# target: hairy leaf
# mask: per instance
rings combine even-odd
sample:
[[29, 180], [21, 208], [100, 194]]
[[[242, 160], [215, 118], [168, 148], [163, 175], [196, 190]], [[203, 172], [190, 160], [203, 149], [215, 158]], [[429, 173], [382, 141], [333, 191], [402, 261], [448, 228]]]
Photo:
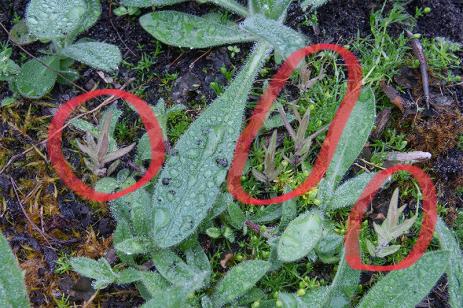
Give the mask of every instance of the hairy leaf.
[[360, 308], [365, 307], [414, 307], [430, 292], [449, 265], [448, 262], [450, 253], [447, 251], [434, 251], [425, 254], [414, 264], [410, 267], [402, 270], [393, 271], [377, 282], [363, 298], [359, 305]]
[[274, 20], [268, 19], [261, 15], [253, 15], [245, 20], [241, 25], [242, 28], [270, 44], [285, 57], [287, 57], [297, 50], [306, 46], [306, 40], [303, 35], [302, 35], [290, 28], [282, 25]]
[[133, 237], [135, 238], [130, 238], [116, 244], [115, 245], [116, 250], [120, 251], [127, 255], [144, 254], [148, 253], [149, 251], [150, 246], [150, 242], [148, 239], [141, 237]]
[[31, 0], [26, 10], [26, 20], [28, 28], [32, 35], [43, 40], [49, 40], [66, 37], [69, 34], [77, 30], [81, 25], [81, 23], [87, 12], [87, 4], [85, 0]]
[[222, 22], [214, 16], [208, 15], [201, 17], [174, 11], [160, 11], [145, 15], [140, 18], [140, 22], [143, 28], [157, 39], [166, 44], [180, 47], [199, 48], [203, 48], [234, 43], [247, 42], [255, 40], [253, 36], [242, 30], [235, 24], [231, 22]]
[[227, 170], [232, 158], [236, 140], [240, 134], [246, 102], [255, 76], [268, 52], [267, 45], [260, 45], [253, 53], [250, 60], [224, 93], [209, 106], [178, 141], [174, 149], [174, 154], [166, 162], [154, 190], [152, 206], [154, 213], [151, 217], [154, 219], [153, 236], [159, 247], [169, 247], [179, 243], [193, 233], [200, 223], [205, 217], [216, 199], [226, 175]]
[[22, 96], [33, 99], [37, 99], [42, 97], [48, 93], [54, 86], [57, 78], [56, 72], [59, 68], [59, 59], [53, 55], [30, 60], [22, 66], [20, 74], [17, 76], [15, 84], [18, 91]]
[[319, 212], [311, 211], [302, 214], [292, 221], [291, 221], [286, 229], [281, 236], [278, 245], [278, 255], [280, 261], [287, 262], [292, 262], [300, 259], [307, 255], [313, 249], [320, 239], [322, 235], [322, 219]]
[[0, 307], [31, 307], [28, 300], [27, 291], [24, 282], [24, 275], [20, 269], [17, 261], [9, 246], [8, 242], [1, 233], [0, 236], [0, 255], [1, 259], [0, 266]]
[[344, 183], [337, 188], [334, 194], [327, 203], [329, 204], [327, 207], [328, 210], [334, 210], [346, 207], [353, 206], [360, 196], [367, 185], [375, 175], [374, 173], [365, 173], [349, 180]]
[[242, 229], [244, 222], [245, 224], [246, 217], [244, 213], [241, 209], [238, 204], [234, 203], [228, 204], [227, 211], [230, 218], [230, 222], [234, 228], [238, 229]]
[[282, 210], [284, 205], [276, 204], [272, 205], [258, 208], [257, 212], [252, 216], [251, 220], [256, 223], [261, 224], [265, 224], [278, 220], [282, 215]]
[[268, 18], [276, 20], [278, 19], [281, 23], [285, 19], [286, 15], [286, 11], [293, 0], [249, 0], [250, 11], [252, 15], [257, 14], [261, 14]]
[[177, 286], [183, 286], [192, 284], [192, 282], [197, 282], [192, 286], [192, 291], [202, 288], [206, 279], [208, 278], [209, 272], [201, 270], [186, 263], [172, 251], [168, 249], [160, 249], [152, 254], [152, 260], [157, 269], [166, 280]]
[[212, 300], [214, 304], [214, 307], [221, 307], [226, 304], [245, 294], [249, 290], [266, 274], [270, 266], [269, 262], [257, 260], [253, 260], [249, 261], [245, 261], [237, 265], [230, 269], [223, 279], [219, 281], [212, 296]]
[[329, 1], [327, 0], [302, 0], [301, 4], [301, 8], [302, 6], [303, 10], [305, 10], [310, 6], [313, 8], [311, 9], [315, 9], [323, 5]]
[[154, 6], [158, 7], [171, 5], [179, 3], [189, 1], [187, 0], [121, 0], [120, 3], [125, 6], [138, 7], [145, 7]]
[[438, 218], [436, 229], [441, 248], [449, 251], [449, 266], [446, 271], [448, 283], [449, 299], [449, 304], [453, 307], [463, 307], [463, 256], [457, 240], [451, 230], [449, 230], [442, 219]]
[[95, 68], [109, 72], [116, 70], [122, 60], [122, 56], [120, 51], [118, 47], [114, 45], [100, 42], [81, 42], [68, 46], [61, 51], [62, 54], [75, 60]]
[[105, 288], [114, 282], [117, 278], [117, 274], [113, 272], [109, 263], [105, 258], [101, 258], [97, 261], [89, 258], [83, 257], [77, 257], [70, 260], [71, 265], [75, 271], [84, 276], [94, 279], [94, 281], [92, 284], [95, 289], [101, 289]]
[[34, 42], [37, 41], [37, 38], [30, 34], [30, 32], [24, 19], [22, 19], [22, 20], [15, 24], [10, 31], [9, 36], [10, 34], [10, 39], [14, 42], [20, 45], [26, 45]]
[[363, 89], [362, 93], [359, 100], [354, 108], [344, 129], [336, 149], [335, 153], [324, 178], [320, 185], [320, 200], [326, 200], [334, 193], [336, 185], [341, 181], [347, 171], [358, 157], [368, 139], [375, 122], [376, 110], [375, 99], [373, 91], [370, 86]]
[[79, 29], [79, 32], [84, 32], [92, 27], [98, 20], [101, 14], [102, 10], [100, 0], [86, 0], [87, 6], [86, 14], [85, 14]]

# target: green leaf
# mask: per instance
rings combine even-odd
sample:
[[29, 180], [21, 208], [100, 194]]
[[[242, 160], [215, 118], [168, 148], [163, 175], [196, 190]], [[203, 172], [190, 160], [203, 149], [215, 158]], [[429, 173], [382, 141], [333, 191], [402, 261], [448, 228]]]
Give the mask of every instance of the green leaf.
[[[154, 220], [153, 237], [159, 247], [169, 247], [179, 243], [193, 233], [208, 213], [220, 191], [220, 187], [225, 179], [228, 168], [232, 159], [236, 141], [239, 136], [243, 121], [244, 111], [249, 93], [254, 79], [269, 51], [267, 45], [260, 45], [253, 52], [249, 61], [223, 94], [210, 105], [179, 139], [174, 148], [174, 154], [166, 162], [154, 190], [152, 205], [149, 209], [153, 209], [154, 213], [149, 217]], [[163, 179], [169, 179], [168, 185], [162, 184]]]
[[107, 72], [111, 72], [118, 69], [119, 64], [122, 60], [122, 56], [120, 51], [118, 47], [114, 45], [100, 42], [84, 42], [80, 43], [77, 43], [66, 47], [60, 52], [64, 55], [87, 65]]
[[21, 73], [17, 76], [15, 84], [18, 91], [22, 96], [33, 99], [39, 99], [51, 91], [55, 84], [57, 77], [56, 71], [59, 69], [59, 58], [52, 56], [45, 57], [41, 57], [37, 59], [33, 59], [26, 62], [21, 68]]
[[315, 9], [323, 5], [329, 1], [327, 0], [304, 0], [301, 2], [301, 6], [304, 11], [310, 6], [313, 8], [311, 9]]
[[241, 25], [242, 28], [270, 44], [281, 54], [285, 57], [290, 56], [295, 51], [306, 46], [308, 40], [302, 35], [292, 29], [281, 24], [274, 20], [268, 19], [261, 15], [253, 15], [245, 20]]
[[223, 279], [219, 281], [212, 296], [212, 300], [214, 304], [214, 307], [220, 307], [234, 300], [243, 295], [255, 285], [266, 273], [270, 267], [269, 263], [265, 261], [255, 260], [246, 261], [239, 264], [230, 269]]
[[325, 228], [322, 237], [315, 248], [316, 253], [317, 255], [323, 263], [330, 264], [339, 261], [339, 255], [341, 251], [343, 243], [343, 237], [330, 230]]
[[169, 282], [162, 277], [159, 273], [150, 271], [140, 271], [139, 274], [141, 279], [136, 284], [137, 288], [144, 299], [147, 300], [158, 297], [159, 292], [166, 290], [171, 286]]
[[153, 294], [153, 298], [142, 305], [141, 308], [172, 308], [183, 307], [187, 308], [191, 306], [186, 303], [187, 299], [188, 291], [181, 287], [173, 287], [162, 290], [155, 290]]
[[79, 28], [83, 19], [87, 13], [87, 4], [85, 0], [31, 0], [26, 10], [26, 20], [29, 31], [34, 36], [42, 40], [51, 40], [65, 37], [74, 32]]
[[276, 20], [278, 19], [281, 23], [286, 18], [286, 12], [292, 0], [249, 0], [249, 4], [251, 13], [253, 15], [257, 14], [261, 14], [268, 18]]
[[335, 153], [327, 171], [326, 175], [319, 188], [320, 200], [327, 200], [329, 196], [333, 195], [336, 186], [341, 180], [362, 151], [364, 146], [368, 139], [375, 122], [376, 112], [376, 107], [374, 93], [370, 86], [363, 89], [362, 93], [359, 100], [354, 108], [344, 129], [336, 149]]
[[105, 288], [111, 284], [117, 279], [117, 275], [113, 271], [109, 263], [105, 258], [101, 258], [97, 261], [89, 258], [82, 257], [71, 258], [70, 262], [73, 270], [86, 277], [94, 279], [94, 281], [92, 284], [95, 289], [101, 289]]
[[141, 237], [135, 237], [133, 238], [127, 239], [123, 241], [116, 244], [115, 245], [116, 250], [120, 251], [125, 254], [127, 255], [144, 254], [148, 253], [150, 246], [150, 242], [148, 239]]
[[359, 308], [366, 307], [370, 308], [375, 307], [413, 307], [419, 303], [432, 289], [448, 267], [448, 261], [450, 253], [447, 251], [434, 251], [425, 254], [414, 264], [410, 267], [402, 270], [393, 271], [377, 282], [363, 298], [359, 305]]
[[259, 208], [256, 213], [255, 213], [251, 219], [254, 222], [260, 224], [264, 224], [272, 222], [279, 219], [281, 217], [282, 213], [282, 205], [278, 204], [273, 204], [275, 205], [271, 205]]
[[242, 229], [246, 219], [246, 217], [244, 213], [241, 209], [239, 205], [235, 203], [231, 203], [230, 205], [229, 203], [227, 210], [228, 210], [228, 214], [230, 218], [230, 222], [234, 228], [238, 229]]
[[328, 210], [334, 210], [346, 207], [353, 206], [361, 195], [363, 191], [371, 180], [375, 175], [374, 173], [364, 173], [349, 180], [344, 183], [337, 188], [333, 196], [329, 196], [331, 201], [326, 201]]
[[84, 32], [91, 28], [97, 22], [100, 17], [102, 10], [100, 0], [86, 0], [87, 6], [86, 14], [85, 14], [80, 27], [79, 32]]
[[175, 11], [160, 11], [144, 15], [140, 18], [140, 22], [143, 28], [157, 39], [166, 44], [180, 47], [199, 48], [203, 48], [228, 44], [254, 41], [254, 37], [248, 33], [242, 30], [235, 24], [231, 22], [221, 22], [215, 16], [207, 15], [200, 17]]
[[319, 212], [311, 211], [302, 214], [292, 221], [291, 221], [286, 229], [281, 236], [278, 245], [278, 259], [284, 262], [292, 262], [300, 259], [306, 256], [316, 245], [321, 238], [323, 229], [322, 226], [322, 219]]
[[11, 40], [17, 44], [21, 45], [25, 45], [30, 44], [38, 40], [37, 39], [37, 38], [30, 34], [30, 33], [25, 20], [23, 18], [22, 20], [15, 24], [10, 31], [9, 36]]
[[186, 2], [189, 0], [121, 0], [120, 3], [125, 6], [140, 7], [147, 7], [154, 6], [158, 7], [171, 5], [184, 2]]
[[184, 286], [188, 285], [192, 288], [190, 292], [202, 288], [206, 279], [208, 278], [209, 272], [201, 270], [186, 263], [172, 251], [168, 249], [160, 249], [152, 254], [152, 259], [156, 268], [163, 277], [171, 283], [177, 286]]
[[0, 254], [1, 258], [0, 269], [0, 307], [30, 307], [26, 288], [24, 282], [24, 276], [14, 255], [9, 246], [8, 242], [2, 234], [0, 234]]
[[[296, 218], [297, 214], [297, 197], [292, 199], [285, 202], [281, 205], [281, 218], [280, 222], [279, 227], [278, 227], [280, 231], [284, 231], [284, 230], [291, 221]], [[291, 190], [287, 187], [286, 186], [284, 192], [287, 193]]]
[[463, 256], [457, 240], [455, 236], [451, 230], [449, 230], [442, 219], [438, 218], [436, 229], [441, 248], [449, 251], [449, 266], [446, 271], [448, 283], [449, 303], [452, 307], [463, 307]]
[[360, 280], [360, 276], [361, 272], [356, 270], [351, 269], [346, 261], [344, 251], [340, 258], [340, 262], [334, 279], [332, 283], [326, 291], [318, 294], [322, 296], [322, 303], [319, 307], [351, 307], [350, 303], [354, 294], [357, 289]]

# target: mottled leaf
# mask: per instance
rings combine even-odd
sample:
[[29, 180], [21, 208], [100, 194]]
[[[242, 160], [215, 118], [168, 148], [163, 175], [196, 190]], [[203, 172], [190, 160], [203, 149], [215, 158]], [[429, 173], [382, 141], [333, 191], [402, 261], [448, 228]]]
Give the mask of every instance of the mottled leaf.
[[122, 56], [120, 51], [118, 47], [114, 45], [100, 42], [81, 42], [68, 46], [61, 51], [62, 54], [75, 60], [95, 68], [109, 72], [117, 70], [119, 65], [122, 60]]
[[51, 91], [55, 84], [57, 77], [56, 71], [59, 69], [59, 58], [52, 56], [45, 57], [41, 57], [37, 59], [33, 59], [26, 62], [21, 68], [21, 73], [17, 76], [15, 84], [18, 91], [22, 96], [33, 99], [39, 99]]

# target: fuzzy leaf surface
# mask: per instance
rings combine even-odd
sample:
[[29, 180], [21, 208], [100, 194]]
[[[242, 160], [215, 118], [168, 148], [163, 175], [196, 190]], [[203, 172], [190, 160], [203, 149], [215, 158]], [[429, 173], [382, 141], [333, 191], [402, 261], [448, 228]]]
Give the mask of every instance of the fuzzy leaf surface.
[[245, 261], [235, 266], [229, 270], [225, 276], [217, 285], [212, 296], [212, 300], [214, 304], [214, 307], [220, 307], [230, 302], [243, 295], [255, 285], [266, 273], [270, 267], [269, 263], [265, 261], [255, 260]]
[[114, 45], [100, 42], [81, 42], [68, 46], [61, 51], [63, 55], [64, 55], [89, 66], [108, 72], [111, 72], [117, 69], [119, 65], [122, 60], [122, 56], [120, 51], [118, 47]]
[[0, 254], [1, 258], [0, 267], [0, 307], [30, 307], [26, 288], [24, 282], [24, 275], [20, 268], [16, 259], [8, 243], [3, 234], [0, 234]]
[[413, 307], [419, 303], [432, 289], [448, 267], [448, 262], [450, 253], [447, 251], [435, 251], [424, 254], [415, 264], [408, 268], [391, 272], [375, 284], [363, 298], [359, 305], [359, 308], [384, 307]]
[[353, 206], [367, 185], [375, 175], [374, 173], [365, 173], [349, 180], [344, 183], [337, 188], [333, 196], [329, 202], [328, 210], [334, 210], [346, 207]]
[[[220, 187], [225, 179], [228, 167], [232, 159], [236, 141], [242, 127], [244, 111], [249, 93], [254, 79], [262, 63], [269, 51], [267, 45], [258, 45], [247, 63], [225, 92], [209, 106], [181, 137], [174, 147], [174, 154], [166, 162], [154, 190], [152, 202], [154, 224], [153, 229], [153, 236], [158, 246], [163, 248], [176, 245], [193, 233], [208, 213], [220, 191]], [[168, 178], [168, 185], [164, 185], [166, 181]]]
[[221, 45], [253, 41], [255, 38], [247, 32], [242, 30], [235, 24], [231, 22], [222, 22], [214, 15], [206, 15], [202, 17], [175, 11], [160, 11], [144, 15], [140, 18], [140, 22], [143, 28], [157, 39], [166, 44], [179, 47], [198, 48], [204, 48]]
[[86, 277], [94, 279], [94, 281], [92, 284], [95, 289], [102, 289], [107, 287], [117, 279], [117, 275], [113, 271], [109, 263], [105, 258], [101, 258], [97, 261], [89, 258], [83, 257], [78, 257], [70, 259], [71, 265], [73, 268], [73, 270]]
[[42, 97], [52, 90], [56, 82], [57, 76], [56, 71], [59, 70], [59, 62], [58, 57], [48, 56], [46, 57], [41, 57], [37, 59], [33, 59], [26, 62], [21, 68], [21, 73], [17, 76], [15, 84], [18, 91], [22, 96], [33, 99], [37, 99]]
[[306, 39], [302, 35], [290, 28], [282, 25], [276, 21], [266, 18], [262, 15], [253, 15], [245, 20], [241, 25], [242, 28], [270, 44], [285, 57], [287, 57], [297, 50], [306, 46]]
[[451, 230], [447, 227], [442, 219], [438, 218], [436, 229], [441, 248], [450, 252], [449, 259], [449, 266], [446, 271], [448, 283], [449, 297], [449, 302], [452, 307], [463, 307], [463, 260], [462, 251], [455, 236]]
[[26, 10], [26, 20], [28, 28], [32, 35], [43, 40], [49, 40], [66, 37], [69, 34], [77, 30], [81, 25], [81, 23], [87, 12], [87, 4], [85, 0], [31, 0]]
[[322, 224], [322, 219], [319, 212], [311, 211], [302, 214], [292, 221], [291, 221], [286, 229], [281, 236], [278, 245], [278, 259], [284, 262], [292, 262], [300, 259], [307, 255], [316, 245], [321, 238], [323, 229]]
[[124, 0], [120, 1], [120, 3], [125, 6], [138, 7], [147, 7], [154, 6], [158, 7], [171, 5], [184, 2], [186, 2], [189, 0]]
[[332, 160], [329, 166], [324, 179], [320, 184], [320, 198], [322, 202], [328, 199], [328, 197], [333, 195], [336, 186], [341, 180], [362, 151], [369, 137], [375, 122], [376, 110], [375, 96], [370, 86], [363, 89], [359, 100], [352, 111], [344, 129], [336, 149]]

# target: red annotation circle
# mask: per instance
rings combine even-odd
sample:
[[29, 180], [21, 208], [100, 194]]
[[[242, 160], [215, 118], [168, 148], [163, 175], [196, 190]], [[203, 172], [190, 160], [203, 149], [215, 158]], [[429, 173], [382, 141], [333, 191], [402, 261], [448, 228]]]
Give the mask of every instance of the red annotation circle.
[[[352, 269], [364, 271], [390, 271], [404, 269], [412, 265], [419, 260], [427, 249], [432, 239], [437, 219], [437, 203], [436, 190], [431, 179], [424, 171], [417, 167], [409, 165], [396, 165], [377, 174], [370, 182], [363, 192], [350, 214], [347, 231], [345, 238], [345, 254], [346, 260]], [[405, 171], [411, 174], [417, 180], [423, 196], [422, 211], [424, 212], [422, 226], [416, 242], [409, 254], [406, 258], [397, 264], [381, 266], [379, 265], [369, 265], [362, 263], [360, 254], [359, 237], [363, 217], [372, 199], [384, 182], [391, 176], [398, 171]]]
[[[61, 106], [53, 118], [49, 127], [48, 136], [48, 152], [51, 162], [57, 173], [66, 186], [82, 197], [86, 199], [102, 202], [117, 199], [138, 189], [149, 182], [157, 173], [162, 166], [165, 156], [165, 149], [162, 136], [161, 129], [154, 113], [148, 104], [138, 97], [130, 93], [116, 89], [102, 89], [89, 92], [74, 98], [70, 100]], [[122, 99], [133, 106], [139, 115], [150, 139], [151, 161], [149, 168], [141, 179], [131, 186], [117, 192], [111, 193], [106, 193], [98, 192], [81, 181], [74, 173], [64, 158], [62, 150], [62, 133], [65, 122], [76, 107], [92, 99], [104, 95], [110, 95]]]
[[[362, 67], [354, 54], [341, 46], [333, 44], [316, 44], [300, 49], [289, 56], [272, 79], [269, 86], [261, 97], [251, 117], [248, 125], [238, 139], [231, 167], [227, 179], [228, 189], [234, 198], [245, 204], [256, 205], [268, 205], [284, 202], [301, 195], [317, 185], [326, 172], [333, 157], [344, 128], [360, 95], [362, 80]], [[244, 191], [241, 182], [241, 176], [245, 167], [251, 145], [267, 116], [271, 106], [283, 88], [292, 73], [304, 57], [326, 50], [333, 51], [341, 55], [347, 68], [348, 75], [347, 90], [345, 95], [331, 124], [325, 140], [310, 174], [302, 184], [294, 190], [281, 196], [268, 199], [260, 199], [254, 198]]]

